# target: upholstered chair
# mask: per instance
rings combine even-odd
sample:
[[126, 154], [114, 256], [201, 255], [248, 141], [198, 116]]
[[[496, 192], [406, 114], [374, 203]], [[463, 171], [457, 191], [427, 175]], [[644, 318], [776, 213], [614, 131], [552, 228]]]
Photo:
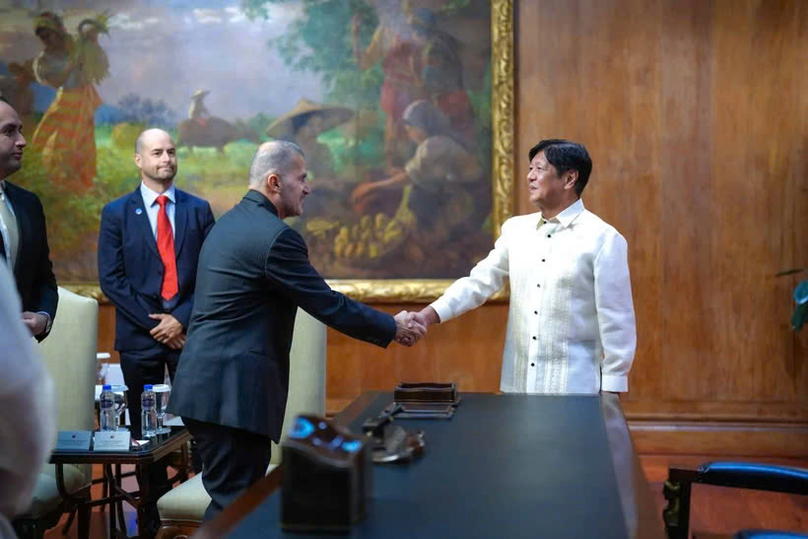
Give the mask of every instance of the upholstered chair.
[[[324, 324], [315, 319], [299, 308], [296, 317], [292, 346], [290, 356], [290, 386], [283, 428], [282, 437], [286, 436], [287, 430], [297, 415], [303, 413], [323, 415], [325, 411], [326, 328]], [[187, 536], [200, 526], [210, 499], [202, 484], [200, 473], [162, 496], [157, 503], [162, 524], [157, 539], [163, 539]], [[280, 465], [280, 450], [273, 442], [271, 460], [267, 473]]]
[[[686, 539], [691, 536], [689, 527], [692, 483], [795, 494], [808, 495], [808, 469], [761, 463], [726, 461], [714, 461], [702, 464], [696, 467], [670, 466], [668, 480], [664, 482], [663, 493], [669, 504], [663, 512], [667, 535], [671, 539]], [[733, 539], [807, 539], [808, 535], [796, 532], [767, 530], [740, 530]]]
[[[41, 356], [54, 383], [57, 408], [57, 430], [93, 430], [95, 426], [94, 392], [96, 377], [96, 362], [98, 307], [96, 300], [80, 296], [59, 287], [59, 302], [56, 316], [49, 336], [38, 345]], [[47, 464], [41, 473], [37, 482], [30, 507], [13, 521], [19, 537], [42, 537], [45, 530], [57, 524], [63, 513], [79, 509], [79, 537], [87, 536], [89, 528], [90, 506], [82, 506], [82, 502], [90, 500], [91, 465], [63, 465], [65, 496], [60, 493], [57, 483], [55, 465]]]

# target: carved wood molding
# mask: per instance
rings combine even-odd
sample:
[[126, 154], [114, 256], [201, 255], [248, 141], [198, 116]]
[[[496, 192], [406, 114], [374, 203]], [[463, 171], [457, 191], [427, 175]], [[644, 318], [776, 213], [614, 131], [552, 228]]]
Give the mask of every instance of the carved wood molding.
[[515, 77], [513, 0], [492, 0], [491, 6], [492, 30], [492, 119], [493, 135], [492, 154], [493, 186], [492, 213], [495, 237], [499, 237], [502, 224], [513, 214], [513, 198], [514, 152], [515, 145], [514, 138], [514, 83]]

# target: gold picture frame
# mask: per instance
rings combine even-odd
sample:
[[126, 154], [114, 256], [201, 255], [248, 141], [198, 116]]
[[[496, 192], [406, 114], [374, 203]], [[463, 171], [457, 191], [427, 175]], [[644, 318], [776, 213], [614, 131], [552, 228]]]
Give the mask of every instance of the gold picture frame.
[[[491, 219], [494, 236], [498, 238], [503, 222], [514, 214], [513, 190], [514, 158], [514, 33], [513, 0], [491, 0], [491, 30], [492, 56], [491, 63], [492, 165], [491, 178], [492, 200]], [[439, 297], [453, 281], [452, 279], [327, 279], [329, 285], [334, 289], [356, 300], [373, 303], [416, 303], [429, 302]], [[64, 287], [78, 294], [94, 298], [103, 303], [108, 301], [96, 283], [59, 283]], [[491, 299], [500, 300], [508, 298], [507, 287]]]

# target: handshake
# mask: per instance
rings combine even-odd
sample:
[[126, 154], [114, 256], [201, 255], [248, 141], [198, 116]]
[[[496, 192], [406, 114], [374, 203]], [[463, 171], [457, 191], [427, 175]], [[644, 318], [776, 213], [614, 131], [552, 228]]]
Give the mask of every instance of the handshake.
[[401, 311], [394, 318], [396, 322], [397, 329], [394, 341], [404, 346], [412, 346], [425, 336], [429, 325], [440, 322], [440, 320], [435, 310], [430, 306], [427, 307], [418, 312]]

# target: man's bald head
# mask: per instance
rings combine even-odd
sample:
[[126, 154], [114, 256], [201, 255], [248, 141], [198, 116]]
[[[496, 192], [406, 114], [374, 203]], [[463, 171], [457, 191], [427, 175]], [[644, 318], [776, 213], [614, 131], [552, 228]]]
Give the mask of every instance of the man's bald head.
[[[162, 136], [167, 137], [171, 139], [170, 134], [163, 130], [158, 128], [151, 128], [147, 129], [140, 134], [136, 140], [135, 145], [135, 154], [142, 154], [145, 142], [153, 139], [153, 138]], [[173, 145], [173, 139], [172, 142]]]

